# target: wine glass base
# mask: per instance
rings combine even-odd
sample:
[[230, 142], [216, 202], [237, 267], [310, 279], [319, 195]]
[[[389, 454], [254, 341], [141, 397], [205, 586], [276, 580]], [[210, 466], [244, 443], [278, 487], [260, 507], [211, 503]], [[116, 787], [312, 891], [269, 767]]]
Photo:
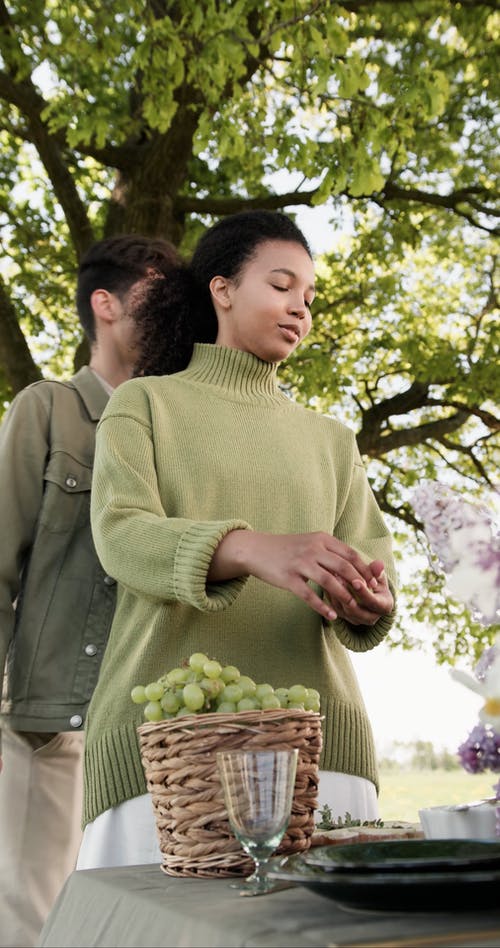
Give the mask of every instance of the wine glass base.
[[249, 897], [263, 895], [277, 891], [294, 887], [297, 883], [277, 880], [258, 885], [244, 880], [240, 882], [233, 882], [229, 883], [229, 887], [239, 891], [240, 896]]

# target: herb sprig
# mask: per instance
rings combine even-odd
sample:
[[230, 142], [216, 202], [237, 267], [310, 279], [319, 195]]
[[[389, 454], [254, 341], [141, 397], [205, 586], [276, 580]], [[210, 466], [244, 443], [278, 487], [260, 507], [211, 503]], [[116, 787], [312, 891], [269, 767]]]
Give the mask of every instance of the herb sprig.
[[384, 822], [380, 819], [369, 821], [362, 821], [359, 819], [353, 819], [350, 813], [347, 810], [343, 818], [339, 815], [335, 820], [330, 806], [326, 804], [319, 810], [319, 820], [316, 824], [316, 828], [320, 830], [329, 830], [362, 826], [371, 827], [384, 827]]

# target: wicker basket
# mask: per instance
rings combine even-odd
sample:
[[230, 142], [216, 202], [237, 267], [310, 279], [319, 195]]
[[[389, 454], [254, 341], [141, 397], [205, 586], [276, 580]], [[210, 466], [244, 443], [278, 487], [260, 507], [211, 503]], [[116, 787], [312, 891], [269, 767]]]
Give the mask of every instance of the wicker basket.
[[222, 750], [261, 750], [299, 748], [297, 772], [291, 818], [278, 852], [288, 855], [309, 849], [314, 826], [319, 774], [318, 762], [322, 743], [321, 718], [318, 713], [293, 709], [236, 712], [232, 714], [210, 713], [145, 724], [138, 727], [141, 756], [149, 791], [152, 797], [161, 852], [163, 857], [162, 870], [170, 876], [217, 877], [244, 875], [252, 870], [252, 862], [243, 852], [229, 825], [216, 763], [216, 752]]

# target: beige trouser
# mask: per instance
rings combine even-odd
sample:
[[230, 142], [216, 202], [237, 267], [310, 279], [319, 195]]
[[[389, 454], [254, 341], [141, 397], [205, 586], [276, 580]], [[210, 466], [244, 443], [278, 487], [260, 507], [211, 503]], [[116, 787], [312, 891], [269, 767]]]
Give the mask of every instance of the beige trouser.
[[3, 768], [0, 777], [0, 948], [30, 948], [36, 944], [39, 934], [52, 905], [69, 873], [74, 869], [81, 839], [83, 733], [36, 734], [9, 731], [6, 727], [2, 732]]

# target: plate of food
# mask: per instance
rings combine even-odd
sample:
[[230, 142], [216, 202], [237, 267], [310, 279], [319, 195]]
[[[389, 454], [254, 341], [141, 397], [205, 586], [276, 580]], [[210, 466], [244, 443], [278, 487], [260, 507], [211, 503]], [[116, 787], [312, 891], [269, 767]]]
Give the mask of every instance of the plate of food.
[[337, 821], [324, 819], [317, 824], [311, 837], [311, 847], [331, 845], [341, 845], [349, 843], [362, 843], [380, 841], [387, 841], [393, 839], [414, 839], [425, 838], [421, 823], [398, 820], [383, 821], [379, 820], [368, 821], [352, 820], [347, 813], [345, 819]]
[[432, 873], [453, 870], [500, 869], [500, 841], [465, 839], [413, 839], [393, 840], [331, 846], [319, 846], [309, 849], [303, 856], [305, 863], [309, 866], [319, 868], [326, 872], [392, 873], [405, 870]]

